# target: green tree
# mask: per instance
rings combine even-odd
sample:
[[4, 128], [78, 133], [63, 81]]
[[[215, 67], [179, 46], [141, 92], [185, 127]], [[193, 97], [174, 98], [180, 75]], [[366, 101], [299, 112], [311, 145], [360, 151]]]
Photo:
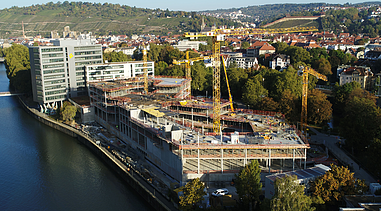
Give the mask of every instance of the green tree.
[[243, 200], [244, 205], [250, 209], [256, 207], [256, 203], [259, 201], [259, 197], [261, 193], [262, 185], [260, 181], [261, 179], [260, 175], [261, 171], [258, 160], [252, 160], [252, 162], [244, 167], [238, 174], [239, 175], [235, 175], [235, 185], [238, 196]]
[[319, 201], [323, 201], [326, 203], [335, 203], [341, 200], [344, 195], [360, 195], [365, 193], [368, 189], [367, 185], [366, 185], [364, 180], [358, 179], [354, 177], [354, 173], [351, 173], [349, 169], [343, 166], [339, 167], [335, 165], [331, 165], [331, 170], [328, 171], [323, 175], [319, 177], [311, 183], [312, 196], [317, 198]]
[[69, 102], [67, 101], [65, 101], [63, 105], [62, 112], [61, 111], [62, 120], [67, 121], [71, 121], [76, 116], [77, 108]]
[[199, 92], [203, 92], [206, 89], [207, 85], [207, 77], [206, 79], [207, 72], [206, 68], [204, 64], [199, 62], [195, 62], [191, 67], [191, 72], [192, 80], [191, 84], [192, 90]]
[[164, 72], [167, 67], [168, 69], [168, 64], [162, 61], [158, 61], [160, 62], [155, 63], [155, 75], [162, 75], [163, 71]]
[[325, 58], [321, 58], [319, 59], [314, 62], [314, 69], [318, 72], [324, 75], [332, 75], [331, 66], [330, 62]]
[[194, 208], [195, 204], [201, 201], [202, 201], [204, 195], [206, 195], [206, 192], [204, 191], [205, 187], [203, 183], [201, 182], [199, 178], [195, 178], [186, 184], [183, 190], [184, 195], [180, 196], [180, 200], [179, 205], [180, 203], [181, 210], [194, 210]]
[[381, 122], [381, 111], [379, 107], [377, 107], [373, 99], [371, 99], [364, 97], [352, 96], [354, 97], [349, 97], [345, 107], [345, 115], [341, 122], [340, 129], [340, 135], [346, 139], [345, 145], [354, 152], [360, 152], [366, 149], [370, 145], [372, 140], [379, 134]]
[[132, 58], [128, 55], [125, 54], [121, 51], [117, 52], [113, 52], [107, 53], [103, 53], [103, 60], [105, 61], [107, 60], [109, 62], [117, 62], [132, 61]]
[[355, 89], [360, 88], [360, 84], [357, 82], [350, 82], [340, 86], [337, 82], [334, 86], [333, 89], [334, 100], [333, 107], [335, 114], [340, 116], [344, 115], [344, 111], [346, 102], [349, 97], [350, 93]]
[[308, 95], [307, 103], [308, 107], [307, 112], [308, 119], [307, 121], [313, 124], [318, 125], [323, 123], [327, 123], [330, 119], [332, 115], [332, 104], [327, 100], [327, 96], [323, 93], [316, 89], [312, 89]]
[[27, 93], [31, 93], [31, 81], [30, 70], [29, 53], [28, 48], [22, 45], [17, 44], [13, 44], [11, 47], [4, 50], [5, 58], [4, 63], [5, 61], [6, 72], [12, 86], [21, 92]]
[[[230, 65], [232, 66], [227, 69], [228, 78], [232, 96], [233, 96], [233, 99], [241, 99], [243, 90], [245, 88], [241, 85], [245, 84], [248, 78], [248, 75], [243, 68], [238, 68], [234, 65]], [[225, 86], [226, 82], [225, 79], [224, 75], [222, 81], [225, 81], [222, 85]]]
[[[262, 100], [262, 98], [268, 96], [268, 92], [262, 85], [262, 79], [258, 79], [258, 77], [254, 77], [249, 79], [248, 79], [243, 88], [242, 99], [242, 100], [246, 105], [250, 105], [252, 109], [253, 108], [257, 108], [260, 104]], [[261, 77], [260, 75], [257, 76]]]
[[312, 201], [308, 195], [307, 197], [304, 193], [305, 186], [297, 183], [297, 178], [294, 174], [293, 176], [286, 176], [275, 181], [274, 190], [275, 188], [275, 194], [271, 201], [271, 211], [294, 211], [296, 210], [301, 211], [312, 211], [316, 208], [311, 207]]
[[285, 90], [282, 94], [281, 98], [279, 101], [279, 108], [281, 113], [285, 115], [286, 120], [290, 122], [295, 122], [300, 121], [300, 110], [297, 105], [301, 105], [300, 101], [297, 97], [296, 95], [292, 94], [290, 90]]
[[276, 48], [276, 53], [284, 53], [285, 50], [288, 46], [286, 42], [275, 42], [277, 43], [273, 43], [272, 46]]
[[269, 97], [263, 97], [260, 103], [259, 104], [258, 108], [261, 110], [268, 111], [279, 111], [279, 103], [275, 101], [274, 100], [273, 98]]
[[243, 41], [241, 44], [241, 49], [248, 49], [250, 46], [249, 42]]

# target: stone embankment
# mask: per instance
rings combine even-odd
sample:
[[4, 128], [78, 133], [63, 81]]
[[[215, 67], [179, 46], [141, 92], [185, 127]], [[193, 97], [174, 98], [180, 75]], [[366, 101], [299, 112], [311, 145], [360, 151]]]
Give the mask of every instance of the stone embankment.
[[114, 155], [110, 150], [100, 144], [97, 144], [96, 140], [90, 136], [77, 129], [62, 123], [56, 121], [51, 119], [45, 114], [41, 113], [35, 109], [30, 107], [25, 104], [23, 100], [19, 97], [20, 104], [21, 104], [25, 111], [39, 121], [53, 128], [71, 136], [75, 138], [90, 149], [93, 153], [103, 160], [106, 164], [121, 176], [126, 183], [127, 183], [148, 202], [151, 206], [157, 210], [178, 210], [171, 201], [170, 202], [168, 197], [162, 194], [148, 181], [137, 171], [131, 166], [128, 166]]

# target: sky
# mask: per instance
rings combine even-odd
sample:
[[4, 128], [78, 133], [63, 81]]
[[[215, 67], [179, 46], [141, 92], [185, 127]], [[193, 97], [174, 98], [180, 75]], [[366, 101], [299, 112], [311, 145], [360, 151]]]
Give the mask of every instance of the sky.
[[[158, 0], [142, 0], [138, 1], [124, 0], [94, 1], [86, 0], [82, 0], [82, 2], [109, 3], [132, 6], [131, 7], [135, 6], [138, 8], [145, 8], [154, 9], [159, 8], [164, 10], [168, 9], [172, 11], [195, 11], [212, 10], [221, 9], [238, 8], [250, 6], [269, 4], [270, 2], [265, 1], [257, 0], [241, 0], [237, 1], [227, 0], [218, 0], [220, 1], [212, 0], [166, 0], [162, 1]], [[35, 5], [50, 2], [56, 3], [58, 1], [46, 0], [38, 0], [34, 1], [26, 0], [14, 0], [10, 1], [2, 1], [0, 5], [0, 9], [9, 8], [13, 6], [17, 6], [19, 7]], [[362, 1], [350, 1], [346, 0], [328, 1], [295, 0], [273, 0], [270, 4], [296, 3], [303, 3], [301, 4], [309, 3], [322, 2], [333, 3], [337, 4], [366, 2], [366, 0]], [[68, 0], [70, 2], [77, 0]], [[61, 0], [62, 3], [65, 0]]]

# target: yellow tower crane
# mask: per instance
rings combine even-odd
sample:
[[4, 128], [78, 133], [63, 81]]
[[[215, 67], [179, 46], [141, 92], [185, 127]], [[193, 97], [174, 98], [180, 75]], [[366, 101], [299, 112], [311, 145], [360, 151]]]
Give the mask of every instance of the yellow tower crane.
[[235, 115], [234, 112], [234, 110], [232, 98], [229, 84], [228, 79], [226, 68], [224, 60], [222, 56], [221, 57], [222, 63], [226, 79], [227, 86], [229, 98], [231, 110], [231, 113], [232, 111], [231, 115]]
[[145, 94], [148, 94], [148, 77], [147, 60], [147, 50], [145, 45], [143, 42], [142, 46], [143, 50], [142, 48], [143, 58], [143, 69], [144, 85], [144, 90]]
[[[189, 51], [187, 51], [186, 54], [186, 59], [184, 60], [173, 60], [173, 64], [179, 65], [181, 64], [185, 64], [186, 76], [184, 76], [188, 79], [191, 79], [191, 65], [196, 61], [200, 61], [209, 59], [212, 57], [207, 56], [203, 57], [189, 58]], [[191, 87], [188, 87], [187, 93], [188, 92], [189, 94], [189, 98], [191, 98]]]
[[308, 67], [301, 67], [303, 66], [299, 67], [298, 75], [303, 77], [302, 86], [302, 102], [301, 121], [301, 131], [305, 132], [304, 133], [305, 136], [306, 134], [307, 114], [307, 103], [308, 85], [308, 75], [310, 74], [318, 78], [319, 79], [326, 81], [328, 81], [327, 77], [317, 72], [311, 68], [307, 66]]
[[217, 29], [205, 32], [195, 33], [185, 33], [183, 36], [187, 38], [194, 39], [201, 37], [212, 37], [213, 46], [212, 51], [212, 64], [214, 68], [213, 73], [213, 126], [213, 130], [215, 133], [219, 133], [221, 129], [220, 128], [220, 42], [225, 41], [225, 36], [236, 35], [244, 35], [267, 34], [292, 33], [297, 32], [318, 31], [318, 29], [314, 27], [294, 27], [292, 28], [266, 29], [252, 28], [223, 29]]

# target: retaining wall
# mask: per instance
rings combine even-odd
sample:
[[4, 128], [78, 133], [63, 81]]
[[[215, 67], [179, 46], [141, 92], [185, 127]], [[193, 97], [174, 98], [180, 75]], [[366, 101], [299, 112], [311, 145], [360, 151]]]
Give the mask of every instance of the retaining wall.
[[159, 210], [177, 210], [172, 204], [168, 206], [168, 201], [164, 203], [158, 198], [166, 199], [158, 193], [156, 195], [155, 189], [147, 184], [142, 184], [148, 182], [137, 174], [132, 171], [128, 171], [126, 166], [120, 161], [111, 153], [107, 150], [102, 147], [97, 145], [92, 139], [85, 134], [69, 126], [55, 121], [49, 118], [45, 114], [41, 113], [35, 109], [32, 109], [27, 106], [20, 97], [18, 97], [20, 103], [26, 112], [39, 121], [53, 128], [71, 136], [75, 138], [90, 149], [93, 153], [103, 160], [106, 164], [121, 176], [125, 182], [129, 184], [133, 189], [143, 197], [146, 202], [151, 205], [154, 209]]

